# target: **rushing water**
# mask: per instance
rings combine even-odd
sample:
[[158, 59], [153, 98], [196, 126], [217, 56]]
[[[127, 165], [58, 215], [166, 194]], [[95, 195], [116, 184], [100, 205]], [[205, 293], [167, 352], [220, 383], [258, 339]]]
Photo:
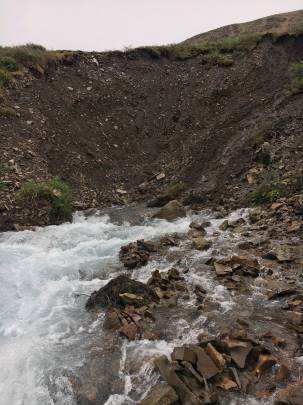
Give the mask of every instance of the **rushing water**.
[[[143, 238], [150, 239], [168, 233], [187, 231], [191, 218], [184, 218], [171, 223], [164, 221], [146, 221], [138, 225], [132, 225], [128, 223], [113, 223], [107, 215], [86, 218], [76, 213], [73, 223], [47, 227], [32, 231], [0, 233], [0, 405], [71, 405], [76, 404], [68, 376], [80, 368], [85, 361], [88, 342], [93, 342], [100, 332], [103, 317], [93, 318], [85, 309], [85, 295], [102, 286], [122, 270], [118, 260], [118, 252], [121, 246], [134, 240]], [[192, 342], [201, 331], [206, 318], [201, 314], [190, 326], [186, 319], [178, 318], [174, 324], [174, 337], [169, 341], [145, 341], [125, 342], [121, 348], [120, 368], [119, 373], [124, 385], [123, 392], [109, 396], [106, 405], [131, 404], [132, 390], [137, 387], [141, 387], [142, 393], [158, 379], [148, 361], [157, 354], [169, 354], [177, 342]], [[222, 286], [214, 284], [213, 280], [206, 275], [194, 273], [190, 275], [192, 283], [198, 280], [211, 292], [213, 297], [221, 306], [221, 313], [227, 312], [233, 307], [233, 302], [228, 291]], [[164, 261], [150, 264], [144, 268], [135, 271], [133, 275], [136, 279], [146, 280], [153, 268], [167, 268], [168, 264]], [[133, 377], [128, 371], [128, 358], [133, 356], [140, 360], [141, 365]], [[221, 220], [212, 220], [212, 226], [207, 230], [210, 234], [216, 230]], [[194, 269], [195, 261], [199, 262], [205, 253], [196, 253], [191, 264]]]
[[118, 269], [117, 253], [122, 245], [139, 238], [151, 238], [167, 232], [184, 232], [188, 228], [189, 220], [183, 219], [174, 223], [155, 222], [147, 225], [132, 226], [126, 223], [118, 225], [111, 222], [108, 216], [84, 218], [80, 215], [76, 215], [72, 224], [65, 224], [58, 226], [51, 226], [34, 231], [27, 231], [15, 233], [3, 233], [0, 237], [0, 405], [24, 405], [73, 404], [72, 396], [67, 381], [62, 375], [62, 370], [77, 368], [83, 360], [82, 345], [88, 334], [93, 334], [98, 325], [89, 323], [90, 319], [84, 307], [85, 297], [77, 297], [77, 293], [90, 293], [104, 284], [113, 277]]

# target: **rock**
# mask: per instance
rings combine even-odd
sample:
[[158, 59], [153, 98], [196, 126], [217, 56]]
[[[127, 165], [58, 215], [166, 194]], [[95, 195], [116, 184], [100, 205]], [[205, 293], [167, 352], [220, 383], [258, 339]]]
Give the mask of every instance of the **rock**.
[[195, 352], [186, 347], [175, 347], [171, 356], [172, 360], [175, 361], [185, 361], [195, 365], [197, 358], [197, 357]]
[[190, 390], [184, 382], [180, 378], [172, 366], [169, 362], [167, 357], [164, 355], [156, 359], [154, 363], [156, 367], [159, 371], [162, 377], [170, 386], [174, 388], [182, 404], [191, 405], [203, 405], [204, 403], [193, 393]]
[[278, 298], [279, 298], [292, 295], [297, 293], [300, 292], [296, 289], [292, 288], [288, 288], [286, 289], [280, 289], [273, 292], [269, 293], [268, 298], [271, 300]]
[[128, 293], [122, 293], [124, 294], [119, 294], [119, 296], [124, 306], [125, 305], [132, 305], [135, 307], [141, 307], [144, 302], [144, 301], [143, 297], [134, 294]]
[[237, 366], [238, 367], [242, 369], [245, 367], [246, 361], [247, 358], [252, 349], [252, 344], [249, 342], [242, 341], [238, 340], [230, 340], [226, 343], [230, 351], [230, 355], [232, 359]]
[[207, 227], [211, 224], [208, 222], [206, 222], [200, 223], [196, 221], [192, 221], [189, 226], [191, 229], [196, 230], [205, 234], [206, 234], [205, 227]]
[[97, 291], [93, 292], [88, 300], [87, 299], [86, 306], [87, 308], [91, 308], [95, 306], [103, 307], [104, 308], [112, 306], [118, 306], [122, 307], [125, 305], [121, 299], [120, 295], [125, 293], [134, 294], [143, 297], [143, 301], [142, 304], [148, 304], [152, 302], [158, 302], [158, 298], [152, 289], [140, 282], [135, 280], [131, 279], [125, 275], [120, 275], [101, 288]]
[[212, 241], [207, 240], [202, 237], [192, 238], [194, 248], [198, 250], [208, 250], [212, 245]]
[[119, 318], [118, 312], [115, 310], [110, 310], [109, 312], [108, 310], [105, 316], [104, 325], [103, 324], [104, 329], [113, 330], [118, 330], [121, 326], [121, 322]]
[[275, 211], [282, 207], [284, 204], [282, 203], [276, 202], [272, 204], [270, 208], [273, 210], [275, 210]]
[[155, 243], [151, 241], [137, 240], [137, 241], [121, 247], [119, 255], [120, 260], [121, 260], [125, 267], [130, 268], [134, 268], [139, 267], [144, 265], [148, 262], [150, 253], [158, 250], [159, 246]]
[[285, 364], [281, 364], [281, 365], [278, 369], [275, 376], [275, 381], [279, 383], [284, 382], [289, 379], [290, 375], [291, 374], [289, 369]]
[[196, 368], [199, 373], [207, 380], [218, 374], [220, 371], [210, 356], [207, 355], [204, 349], [198, 346], [190, 345], [190, 348], [196, 353], [197, 359]]
[[153, 217], [154, 218], [165, 219], [169, 221], [177, 219], [186, 216], [186, 211], [184, 207], [177, 200], [173, 200], [168, 203], [157, 212]]
[[202, 231], [195, 229], [190, 229], [187, 234], [189, 239], [194, 240], [196, 238], [202, 237], [206, 235], [206, 231], [203, 229]]
[[276, 396], [275, 401], [275, 405], [302, 405], [303, 403], [303, 380], [301, 380], [297, 382], [289, 385], [278, 393]]
[[232, 268], [223, 263], [218, 262], [214, 262], [214, 267], [217, 275], [220, 276], [225, 276], [229, 274], [232, 274], [233, 272]]
[[220, 230], [222, 231], [226, 231], [228, 229], [229, 225], [229, 224], [228, 220], [224, 220], [219, 227]]
[[138, 326], [133, 322], [123, 325], [119, 330], [119, 331], [121, 334], [122, 335], [130, 340], [135, 340], [138, 330]]
[[273, 356], [269, 354], [267, 355], [268, 354], [264, 355], [262, 353], [259, 357], [258, 363], [254, 371], [255, 374], [259, 377], [261, 377], [266, 370], [272, 367], [277, 363], [277, 359]]
[[169, 280], [179, 280], [181, 279], [180, 274], [180, 273], [176, 268], [172, 268], [168, 270], [167, 276]]
[[173, 200], [174, 196], [173, 196], [169, 194], [162, 194], [158, 196], [151, 200], [147, 203], [147, 207], [162, 207], [166, 205], [168, 203]]
[[158, 383], [149, 391], [147, 395], [143, 400], [139, 402], [139, 405], [170, 405], [174, 404], [178, 401], [178, 397], [175, 390], [169, 385], [165, 383]]
[[239, 389], [239, 388], [236, 382], [226, 377], [223, 377], [223, 379], [217, 386], [223, 389], [224, 390], [228, 391], [230, 390]]
[[206, 352], [211, 358], [214, 362], [218, 369], [223, 370], [226, 364], [226, 360], [224, 359], [223, 355], [216, 350], [211, 343], [208, 343], [206, 348]]

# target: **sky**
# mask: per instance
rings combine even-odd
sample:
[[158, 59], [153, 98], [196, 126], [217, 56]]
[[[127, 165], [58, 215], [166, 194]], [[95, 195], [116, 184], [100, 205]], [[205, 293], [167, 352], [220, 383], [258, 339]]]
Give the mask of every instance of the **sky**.
[[151, 0], [0, 0], [0, 46], [7, 46], [24, 44], [29, 42], [43, 45], [49, 49], [62, 49], [96, 51], [119, 49], [144, 45], [152, 45], [174, 43], [182, 41], [194, 35], [225, 25], [239, 22], [243, 22], [278, 13], [303, 9], [303, 0]]

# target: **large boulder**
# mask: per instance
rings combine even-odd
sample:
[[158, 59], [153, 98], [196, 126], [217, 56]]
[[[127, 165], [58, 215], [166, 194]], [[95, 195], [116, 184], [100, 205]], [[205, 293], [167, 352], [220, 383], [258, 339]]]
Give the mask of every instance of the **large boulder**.
[[302, 405], [303, 403], [303, 379], [298, 382], [293, 384], [288, 385], [285, 389], [281, 390], [277, 395], [275, 401], [275, 405]]
[[153, 218], [165, 219], [169, 221], [174, 220], [178, 218], [185, 217], [186, 215], [186, 211], [182, 204], [177, 201], [178, 200], [173, 200], [168, 203], [163, 207], [155, 214], [154, 214]]
[[136, 296], [139, 301], [140, 299], [140, 304], [148, 304], [152, 302], [158, 302], [159, 299], [152, 289], [144, 284], [138, 281], [131, 279], [125, 275], [120, 275], [98, 290], [93, 292], [88, 300], [87, 299], [86, 306], [87, 308], [91, 308], [95, 306], [106, 308], [113, 306], [116, 307], [125, 307], [125, 301], [126, 293], [130, 296]]

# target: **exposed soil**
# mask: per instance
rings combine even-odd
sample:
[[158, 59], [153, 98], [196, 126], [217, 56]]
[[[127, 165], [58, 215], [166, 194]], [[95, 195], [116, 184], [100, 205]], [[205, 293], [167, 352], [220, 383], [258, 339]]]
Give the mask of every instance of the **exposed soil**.
[[[84, 209], [141, 200], [146, 201], [180, 181], [187, 188], [181, 197], [186, 204], [225, 204], [229, 206], [241, 205], [248, 186], [245, 175], [252, 169], [270, 169], [279, 177], [287, 178], [302, 174], [302, 105], [303, 95], [289, 96], [285, 90], [291, 79], [293, 63], [300, 61], [303, 53], [303, 36], [285, 36], [276, 41], [268, 35], [253, 51], [233, 56], [235, 62], [231, 67], [214, 66], [206, 62], [203, 55], [184, 61], [176, 61], [165, 58], [153, 59], [146, 50], [135, 50], [130, 52], [90, 53], [77, 52], [71, 59], [39, 77], [33, 72], [24, 73], [14, 88], [6, 91], [6, 99], [15, 109], [16, 117], [0, 116], [1, 136], [1, 164], [7, 165], [10, 169], [0, 176], [6, 186], [0, 190], [1, 202], [0, 230], [13, 229], [14, 225], [43, 225], [51, 222], [47, 207], [23, 205], [15, 197], [23, 183], [29, 180], [37, 181], [58, 175], [74, 188], [74, 209]], [[262, 142], [266, 142], [269, 157], [264, 159]], [[254, 140], [261, 134], [263, 139], [260, 145]], [[158, 181], [155, 175], [164, 173]]]

